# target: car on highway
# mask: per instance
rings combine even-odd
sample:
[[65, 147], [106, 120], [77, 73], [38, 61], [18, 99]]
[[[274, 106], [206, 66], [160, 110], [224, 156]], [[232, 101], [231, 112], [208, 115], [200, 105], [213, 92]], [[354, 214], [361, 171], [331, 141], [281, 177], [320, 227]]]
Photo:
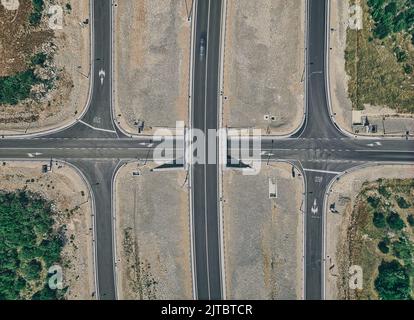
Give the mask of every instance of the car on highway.
[[200, 39], [199, 47], [199, 51], [200, 57], [204, 57], [205, 56], [206, 46], [206, 41], [205, 36], [202, 36]]

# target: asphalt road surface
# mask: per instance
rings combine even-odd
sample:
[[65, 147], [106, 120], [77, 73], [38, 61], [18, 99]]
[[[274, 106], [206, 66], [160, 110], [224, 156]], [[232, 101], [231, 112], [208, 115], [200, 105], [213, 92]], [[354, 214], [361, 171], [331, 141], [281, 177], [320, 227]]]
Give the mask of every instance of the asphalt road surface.
[[[204, 143], [205, 149], [203, 162], [194, 164], [192, 168], [192, 191], [193, 239], [194, 251], [196, 297], [203, 300], [210, 299], [218, 300], [222, 298], [220, 263], [219, 217], [218, 204], [218, 162], [205, 164], [210, 155], [208, 150], [209, 138], [218, 139], [207, 136]], [[203, 0], [196, 5], [196, 30], [194, 52], [193, 86], [192, 127], [208, 133], [208, 129], [217, 129], [218, 119], [218, 86], [221, 6], [221, 0]], [[218, 159], [218, 148], [212, 156]]]
[[[261, 139], [261, 161], [287, 160], [298, 163], [306, 179], [305, 276], [305, 299], [323, 299], [323, 249], [324, 241], [323, 208], [327, 185], [340, 173], [362, 164], [379, 163], [414, 163], [414, 141], [403, 138], [389, 139], [355, 139], [347, 137], [340, 133], [332, 122], [328, 109], [325, 82], [325, 63], [326, 0], [310, 0], [308, 10], [308, 38], [306, 78], [307, 94], [307, 116], [303, 127], [293, 138], [283, 139], [268, 137]], [[45, 137], [32, 139], [0, 139], [0, 160], [59, 159], [69, 161], [82, 171], [90, 183], [95, 201], [96, 234], [98, 293], [99, 299], [116, 299], [114, 272], [114, 260], [112, 248], [113, 231], [112, 200], [112, 178], [117, 166], [124, 160], [150, 160], [159, 141], [146, 137], [130, 139], [119, 133], [114, 125], [111, 114], [111, 47], [111, 0], [94, 0], [94, 13], [93, 26], [94, 30], [93, 87], [90, 106], [83, 118], [70, 128]], [[217, 191], [218, 187], [217, 166], [213, 164], [197, 164], [192, 167], [193, 177], [191, 193], [193, 202], [193, 236], [195, 261], [196, 295], [199, 299], [222, 299], [222, 276], [220, 272], [220, 247]], [[218, 68], [222, 1], [198, 0], [197, 4], [196, 23], [196, 38], [194, 47], [192, 124], [194, 128], [205, 130], [217, 128]], [[205, 37], [206, 52], [202, 56], [199, 45], [201, 37]], [[102, 83], [99, 75], [100, 69], [106, 72]], [[182, 138], [176, 137], [177, 146], [182, 147]], [[183, 150], [174, 150], [182, 155]]]

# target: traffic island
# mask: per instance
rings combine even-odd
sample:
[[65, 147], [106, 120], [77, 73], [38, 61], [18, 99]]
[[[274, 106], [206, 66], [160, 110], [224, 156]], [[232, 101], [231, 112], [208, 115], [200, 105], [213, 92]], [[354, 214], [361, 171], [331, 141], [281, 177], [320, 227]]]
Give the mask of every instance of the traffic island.
[[303, 230], [303, 204], [304, 186], [303, 179], [297, 169], [294, 178], [292, 174], [292, 165], [285, 163], [272, 162], [267, 165], [263, 163], [259, 175], [243, 175], [242, 169], [226, 169], [223, 174], [223, 195], [224, 253], [225, 262], [224, 267], [226, 283], [226, 299], [285, 299], [292, 300], [303, 299], [303, 272], [304, 268], [303, 253], [304, 240]]
[[192, 299], [193, 295], [192, 278], [189, 205], [187, 178], [184, 169], [161, 171], [152, 171], [159, 166], [151, 162], [143, 163], [131, 162], [120, 168], [114, 180], [116, 252], [116, 272], [118, 299], [137, 300]]

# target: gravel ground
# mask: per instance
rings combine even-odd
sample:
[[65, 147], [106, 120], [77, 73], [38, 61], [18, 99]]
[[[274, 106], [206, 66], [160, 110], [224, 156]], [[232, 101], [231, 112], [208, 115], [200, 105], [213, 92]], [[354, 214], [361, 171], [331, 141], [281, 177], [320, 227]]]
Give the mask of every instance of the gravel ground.
[[[288, 134], [298, 128], [302, 120], [304, 111], [304, 91], [302, 79], [304, 67], [304, 44], [305, 0], [299, 0], [288, 1], [282, 0], [264, 0], [260, 1], [240, 0], [228, 0], [227, 11], [225, 50], [224, 89], [224, 126], [236, 128], [259, 128], [268, 133], [284, 135]], [[264, 115], [270, 115], [269, 121], [264, 119]]]
[[[190, 240], [188, 194], [185, 171], [173, 171], [151, 172], [155, 164], [140, 165], [136, 163], [130, 163], [121, 168], [115, 181], [116, 207], [116, 230], [118, 293], [120, 299], [192, 299], [192, 281], [190, 253]], [[133, 176], [133, 172], [140, 172], [140, 176]]]
[[[259, 175], [251, 176], [243, 176], [241, 172], [228, 170], [224, 171], [224, 181], [223, 185], [224, 197], [224, 244], [227, 299], [302, 299], [303, 281], [303, 216], [301, 211], [304, 190], [303, 181], [300, 177], [292, 178], [291, 165], [286, 163], [272, 163], [268, 166], [263, 166]], [[269, 178], [277, 183], [277, 199], [269, 199]]]
[[190, 38], [191, 24], [188, 20], [187, 10], [191, 9], [191, 1], [139, 0], [124, 0], [119, 2], [115, 12], [116, 40], [115, 51], [115, 87], [116, 93], [115, 97], [116, 118], [122, 128], [130, 133], [137, 133], [137, 123], [143, 120], [145, 133], [149, 133], [160, 127], [167, 128], [175, 128], [177, 120], [187, 122], [188, 114], [188, 99]]
[[[36, 40], [40, 34], [47, 32], [52, 34], [52, 40], [48, 41], [56, 45], [57, 49], [54, 60], [59, 78], [56, 84], [56, 88], [50, 91], [45, 98], [38, 102], [32, 101], [25, 101], [15, 106], [0, 105], [0, 134], [15, 134], [34, 133], [60, 127], [73, 121], [77, 115], [80, 115], [86, 106], [89, 93], [90, 53], [90, 26], [81, 22], [89, 18], [89, 1], [83, 0], [54, 0], [53, 4], [61, 5], [63, 9], [63, 30], [51, 30], [48, 26], [48, 15], [44, 14], [40, 26], [27, 33], [27, 17], [20, 17], [20, 14], [24, 15], [29, 13], [17, 11], [17, 15], [14, 19], [12, 11], [10, 20], [5, 20], [1, 24], [6, 30], [17, 21], [22, 25], [12, 31], [16, 36], [17, 42], [20, 46], [18, 50], [23, 50], [24, 56], [28, 58], [38, 46], [44, 47], [47, 43], [39, 44]], [[8, 42], [0, 42], [0, 52], [8, 51], [9, 47]], [[45, 11], [49, 8], [51, 1], [45, 0]], [[26, 66], [16, 66], [17, 70], [25, 70]], [[9, 59], [6, 63], [14, 63], [13, 59]], [[66, 4], [70, 4], [71, 10], [67, 9]], [[21, 60], [17, 60], [16, 63], [22, 64]], [[2, 66], [4, 61], [0, 59]], [[36, 46], [31, 44], [36, 42]]]

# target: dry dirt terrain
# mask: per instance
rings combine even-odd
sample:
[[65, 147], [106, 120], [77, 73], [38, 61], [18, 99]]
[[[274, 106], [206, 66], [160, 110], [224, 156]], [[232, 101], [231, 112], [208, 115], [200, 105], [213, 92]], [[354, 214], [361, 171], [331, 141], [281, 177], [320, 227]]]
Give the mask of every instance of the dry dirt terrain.
[[[325, 267], [326, 293], [326, 299], [355, 299], [356, 291], [343, 286], [349, 282], [348, 268], [350, 259], [348, 255], [350, 246], [349, 233], [353, 220], [351, 215], [358, 205], [357, 200], [357, 196], [366, 184], [375, 182], [379, 179], [414, 179], [414, 166], [410, 165], [383, 165], [372, 167], [372, 166], [361, 168], [346, 174], [333, 184], [327, 200], [326, 225], [326, 263]], [[366, 269], [364, 275], [363, 287], [371, 293], [374, 289], [366, 287], [372, 283], [377, 274], [371, 276]], [[360, 241], [369, 241], [360, 251], [368, 250], [370, 239], [367, 234]], [[336, 212], [331, 212], [330, 207], [334, 203]], [[378, 253], [377, 249], [374, 250], [376, 256]], [[376, 297], [371, 295], [371, 299]], [[366, 292], [364, 290], [362, 297]], [[391, 233], [387, 234], [392, 237]], [[371, 256], [375, 255], [371, 252]], [[376, 271], [376, 267], [372, 270]]]
[[[302, 210], [304, 187], [302, 178], [296, 173], [296, 177], [292, 178], [292, 165], [285, 163], [272, 163], [267, 167], [264, 163], [259, 175], [245, 176], [239, 171], [225, 170], [223, 176], [224, 251], [225, 261], [226, 299], [303, 299], [303, 214]], [[269, 199], [269, 180], [276, 184], [276, 198]]]
[[[329, 55], [329, 66], [331, 105], [335, 120], [342, 129], [351, 133], [356, 133], [352, 125], [353, 119], [353, 108], [348, 92], [348, 83], [350, 79], [345, 70], [345, 53], [347, 46], [347, 31], [349, 28], [349, 19], [351, 15], [349, 9], [351, 4], [349, 0], [332, 0], [330, 3], [330, 25], [331, 29], [330, 36], [330, 45], [331, 49]], [[377, 135], [400, 135], [408, 131], [414, 131], [414, 119], [412, 114], [398, 112], [396, 109], [392, 109], [386, 106], [380, 106], [364, 105], [364, 109], [359, 113], [354, 112], [354, 118], [358, 118], [367, 116], [371, 123], [378, 125], [378, 130]], [[359, 130], [358, 134], [365, 135], [365, 132]], [[362, 24], [363, 29], [369, 27]]]
[[115, 20], [115, 86], [115, 112], [116, 120], [123, 130], [131, 134], [138, 134], [138, 127], [143, 125], [143, 133], [150, 134], [158, 128], [176, 128], [176, 121], [187, 121], [188, 115], [188, 97], [191, 23], [188, 19], [188, 13], [191, 8], [191, 0], [174, 1], [154, 0], [123, 0], [117, 2], [117, 6], [114, 12]]
[[145, 165], [134, 162], [124, 165], [118, 172], [115, 182], [116, 220], [116, 255], [118, 295], [120, 299], [134, 300], [175, 299], [193, 299], [191, 269], [188, 188], [185, 171], [151, 171], [157, 165], [150, 163]]
[[[44, 81], [40, 84], [35, 84], [30, 87], [30, 96], [16, 102], [0, 104], [0, 134], [15, 134], [34, 133], [60, 127], [74, 121], [82, 112], [86, 106], [89, 90], [90, 66], [90, 33], [89, 0], [44, 0], [44, 4], [41, 19], [37, 25], [31, 24], [30, 19], [34, 9], [30, 0], [20, 0], [18, 10], [8, 10], [0, 4], [0, 77], [11, 77], [31, 69], [38, 78]], [[60, 5], [63, 11], [63, 20], [62, 29], [50, 29], [48, 11], [51, 5]], [[41, 65], [33, 66], [33, 58], [40, 54], [47, 54], [47, 60]]]
[[54, 209], [57, 214], [57, 225], [66, 226], [65, 237], [71, 240], [64, 246], [62, 254], [63, 266], [63, 278], [64, 286], [69, 288], [65, 298], [69, 300], [83, 300], [94, 299], [95, 295], [94, 253], [93, 246], [93, 228], [91, 204], [88, 187], [77, 171], [67, 164], [59, 162], [53, 162], [52, 172], [42, 173], [42, 165], [50, 162], [34, 161], [0, 162], [0, 191], [13, 192], [19, 190], [25, 190], [37, 194], [53, 203]]
[[303, 74], [304, 68], [305, 0], [299, 0], [288, 1], [282, 0], [264, 0], [260, 1], [240, 0], [227, 0], [224, 70], [224, 126], [232, 128], [257, 128], [268, 134], [287, 135], [299, 127], [302, 121], [304, 112], [304, 97]]

